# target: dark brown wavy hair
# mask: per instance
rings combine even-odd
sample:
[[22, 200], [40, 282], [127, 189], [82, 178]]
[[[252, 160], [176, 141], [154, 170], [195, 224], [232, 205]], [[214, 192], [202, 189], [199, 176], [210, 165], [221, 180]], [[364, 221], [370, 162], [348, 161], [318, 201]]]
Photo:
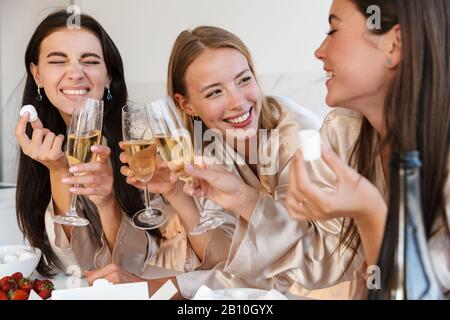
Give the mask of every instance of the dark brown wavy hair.
[[[121, 108], [126, 104], [127, 96], [127, 91], [122, 60], [119, 51], [109, 36], [100, 24], [89, 15], [80, 15], [81, 28], [91, 31], [100, 41], [108, 74], [112, 81], [110, 87], [113, 97], [112, 101], [108, 101], [104, 94], [104, 118], [103, 133], [111, 150], [111, 160], [114, 177], [114, 193], [122, 209], [130, 216], [144, 207], [138, 190], [127, 183], [119, 171], [121, 164], [119, 158], [120, 150], [118, 143], [122, 140], [121, 119]], [[44, 276], [51, 276], [55, 266], [56, 257], [51, 248], [45, 229], [44, 218], [47, 207], [51, 199], [51, 193], [49, 171], [45, 166], [27, 156], [20, 150], [16, 197], [17, 218], [20, 228], [31, 245], [40, 249], [43, 255], [36, 270]], [[37, 28], [29, 41], [25, 54], [26, 82], [23, 96], [22, 105], [33, 104], [44, 126], [52, 131], [57, 135], [62, 134], [66, 136], [66, 126], [56, 107], [55, 108], [41, 89], [43, 101], [36, 101], [37, 88], [30, 69], [31, 62], [38, 66], [40, 46], [43, 40], [51, 33], [67, 27], [66, 23], [70, 15], [64, 10], [59, 10], [46, 17]], [[90, 222], [88, 227], [93, 234], [96, 241], [101, 242], [102, 229], [98, 212], [90, 212], [86, 210], [86, 217]], [[158, 239], [162, 238], [159, 230], [148, 231]], [[32, 129], [29, 124], [26, 131], [28, 136], [32, 136]], [[81, 196], [81, 200], [88, 200]]]

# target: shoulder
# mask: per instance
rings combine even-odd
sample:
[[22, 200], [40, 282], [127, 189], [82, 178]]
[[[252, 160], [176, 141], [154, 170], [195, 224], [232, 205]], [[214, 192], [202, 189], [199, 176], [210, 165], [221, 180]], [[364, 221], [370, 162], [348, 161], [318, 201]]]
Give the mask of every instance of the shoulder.
[[361, 131], [361, 126], [363, 117], [360, 113], [341, 108], [336, 108], [329, 113], [325, 118], [320, 130], [323, 139], [325, 139], [335, 151], [347, 152], [355, 143]]
[[327, 114], [323, 122], [323, 126], [331, 126], [340, 124], [344, 123], [348, 126], [360, 126], [362, 119], [362, 114], [358, 113], [358, 112], [342, 108], [335, 108]]
[[300, 129], [319, 129], [322, 123], [322, 119], [310, 110], [298, 104], [290, 98], [283, 96], [276, 96], [274, 95], [266, 97], [273, 108], [278, 108], [277, 113], [278, 111], [279, 117], [278, 126], [283, 125], [291, 121], [297, 123], [300, 127]]

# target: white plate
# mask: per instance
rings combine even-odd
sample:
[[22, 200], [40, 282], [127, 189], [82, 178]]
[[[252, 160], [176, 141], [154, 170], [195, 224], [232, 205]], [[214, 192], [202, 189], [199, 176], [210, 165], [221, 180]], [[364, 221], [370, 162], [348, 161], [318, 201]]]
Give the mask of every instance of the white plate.
[[282, 294], [276, 290], [266, 290], [250, 288], [230, 288], [226, 289], [212, 290], [205, 286], [202, 286], [197, 292], [195, 296], [194, 295], [194, 300], [287, 300], [287, 297]]

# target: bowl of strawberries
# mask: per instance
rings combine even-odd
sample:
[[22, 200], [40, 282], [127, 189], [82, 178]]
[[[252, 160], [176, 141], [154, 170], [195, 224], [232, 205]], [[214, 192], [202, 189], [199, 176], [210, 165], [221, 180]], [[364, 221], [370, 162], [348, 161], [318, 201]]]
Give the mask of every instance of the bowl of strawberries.
[[46, 279], [42, 280], [37, 279], [33, 279], [26, 277], [25, 278], [21, 272], [16, 272], [9, 276], [6, 276], [0, 279], [0, 300], [28, 300], [28, 299], [33, 290], [40, 298], [45, 300], [51, 297], [51, 294], [54, 288], [53, 283], [49, 280]]

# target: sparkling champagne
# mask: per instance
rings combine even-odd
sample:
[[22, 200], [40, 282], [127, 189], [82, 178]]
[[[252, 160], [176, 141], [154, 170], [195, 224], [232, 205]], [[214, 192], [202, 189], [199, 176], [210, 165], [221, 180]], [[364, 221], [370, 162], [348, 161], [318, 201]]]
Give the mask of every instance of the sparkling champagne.
[[192, 145], [189, 136], [173, 136], [162, 134], [156, 134], [155, 138], [158, 149], [162, 157], [172, 171], [176, 172], [183, 171], [185, 163], [193, 163], [193, 156], [194, 154]]
[[130, 166], [134, 173], [135, 178], [144, 183], [149, 181], [153, 175], [155, 170], [155, 166], [157, 147], [155, 140], [136, 140], [134, 141], [125, 141], [124, 143], [126, 152]]
[[100, 144], [101, 140], [101, 132], [97, 130], [93, 131], [90, 131], [78, 134], [71, 134], [68, 136], [67, 147], [67, 155], [68, 161], [70, 166], [76, 165], [82, 163], [88, 163], [92, 161], [94, 153], [91, 150], [91, 146]]

